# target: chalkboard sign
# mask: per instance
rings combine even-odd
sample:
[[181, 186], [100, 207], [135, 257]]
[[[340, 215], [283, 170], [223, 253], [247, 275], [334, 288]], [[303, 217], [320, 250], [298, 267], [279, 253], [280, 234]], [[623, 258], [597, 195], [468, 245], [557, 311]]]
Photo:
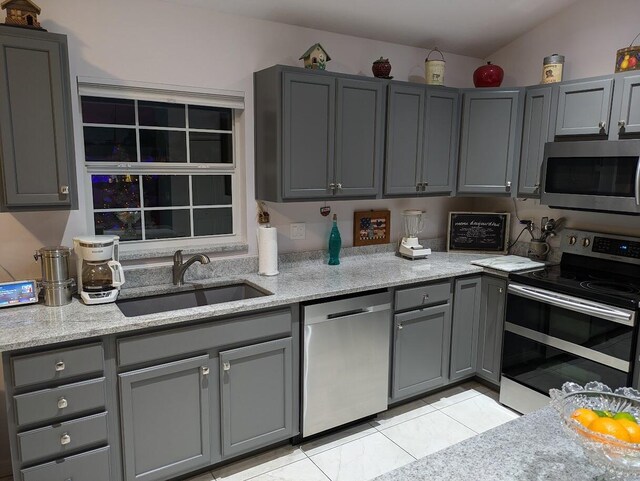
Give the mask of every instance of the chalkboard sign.
[[508, 242], [510, 227], [510, 213], [505, 213], [450, 212], [447, 245], [447, 251], [486, 252], [507, 253]]

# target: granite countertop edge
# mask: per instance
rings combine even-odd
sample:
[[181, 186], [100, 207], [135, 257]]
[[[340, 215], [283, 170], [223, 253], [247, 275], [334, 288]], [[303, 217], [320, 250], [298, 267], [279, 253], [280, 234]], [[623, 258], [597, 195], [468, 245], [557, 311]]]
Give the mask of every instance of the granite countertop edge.
[[[425, 261], [407, 261], [389, 253], [362, 256], [348, 260], [338, 267], [301, 262], [285, 267], [279, 275], [271, 277], [261, 276], [256, 273], [195, 281], [187, 285], [182, 289], [191, 289], [202, 286], [206, 287], [245, 281], [259, 288], [274, 293], [263, 297], [134, 317], [125, 317], [115, 304], [85, 306], [75, 296], [71, 304], [60, 307], [47, 307], [41, 304], [11, 308], [0, 311], [0, 352], [31, 348], [66, 342], [116, 334], [131, 333], [144, 329], [165, 326], [178, 326], [183, 323], [259, 310], [270, 309], [296, 303], [349, 294], [481, 273], [488, 271], [481, 267], [470, 264], [475, 260], [490, 257], [486, 255], [435, 253]], [[177, 290], [173, 285], [159, 285], [122, 290], [121, 298], [151, 295]]]

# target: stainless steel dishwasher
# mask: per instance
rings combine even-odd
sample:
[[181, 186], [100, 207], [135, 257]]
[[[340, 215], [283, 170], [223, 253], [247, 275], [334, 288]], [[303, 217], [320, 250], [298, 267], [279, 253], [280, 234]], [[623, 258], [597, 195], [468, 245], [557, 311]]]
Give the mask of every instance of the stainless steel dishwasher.
[[388, 291], [327, 302], [305, 305], [303, 309], [304, 336], [303, 361], [303, 418], [302, 435], [306, 437], [349, 422], [386, 410], [388, 401], [389, 371], [389, 354], [391, 323], [391, 295]]

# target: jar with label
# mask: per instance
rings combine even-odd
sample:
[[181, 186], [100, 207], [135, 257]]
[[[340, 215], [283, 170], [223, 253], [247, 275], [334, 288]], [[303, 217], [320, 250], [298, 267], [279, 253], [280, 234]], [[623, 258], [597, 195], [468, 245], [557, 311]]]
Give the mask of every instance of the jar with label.
[[554, 83], [562, 81], [563, 67], [565, 59], [564, 55], [555, 54], [552, 55], [544, 58], [543, 65], [542, 78], [541, 83], [544, 84]]

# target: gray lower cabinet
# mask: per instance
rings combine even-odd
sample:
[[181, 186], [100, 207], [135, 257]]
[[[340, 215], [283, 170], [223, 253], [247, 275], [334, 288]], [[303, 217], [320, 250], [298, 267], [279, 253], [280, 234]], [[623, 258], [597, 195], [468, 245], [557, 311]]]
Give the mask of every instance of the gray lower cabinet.
[[75, 167], [67, 43], [66, 36], [39, 31], [0, 26], [0, 98], [0, 127], [1, 149], [0, 169], [2, 182], [0, 187], [2, 194], [0, 205], [5, 210], [16, 210], [67, 209], [76, 208]]
[[292, 338], [285, 338], [231, 350], [220, 352], [220, 382], [222, 425], [222, 448], [224, 457], [229, 457], [289, 438], [293, 435], [293, 413], [292, 342]]
[[449, 362], [449, 351], [451, 331], [451, 312], [449, 303], [394, 315], [394, 324], [393, 375], [391, 398], [395, 400], [405, 398], [444, 385], [448, 382]]
[[479, 275], [471, 278], [456, 279], [454, 291], [452, 322], [450, 367], [449, 379], [453, 381], [474, 375], [476, 371], [477, 345], [481, 301], [482, 279]]
[[558, 108], [556, 120], [555, 132], [556, 136], [606, 135], [609, 131], [609, 121], [611, 110], [613, 87], [613, 76], [604, 78], [574, 81], [564, 83], [559, 86]]
[[631, 73], [617, 74], [615, 77], [614, 97], [611, 118], [614, 127], [610, 129], [609, 139], [614, 140], [628, 138], [637, 138], [640, 133], [640, 74], [635, 72]]
[[507, 285], [506, 280], [490, 276], [483, 276], [482, 283], [482, 300], [480, 310], [478, 336], [477, 367], [476, 372], [478, 376], [497, 384], [500, 380], [502, 349], [502, 339], [503, 335]]
[[557, 94], [552, 86], [544, 86], [527, 88], [525, 98], [522, 144], [520, 156], [520, 162], [518, 188], [518, 197], [540, 197], [541, 170], [544, 154], [544, 143], [553, 141], [554, 133], [552, 119], [558, 104], [554, 101]]
[[523, 89], [474, 89], [464, 91], [460, 148], [458, 185], [457, 192], [465, 194], [478, 194], [511, 195], [517, 189], [512, 189], [513, 175], [520, 148], [523, 94]]
[[217, 417], [211, 414], [211, 392], [217, 390], [217, 363], [206, 354], [187, 359], [124, 373], [119, 375], [121, 422], [124, 464], [124, 480], [129, 481], [161, 481], [209, 465], [219, 459], [212, 459], [212, 436], [217, 435], [218, 428], [215, 424]]

